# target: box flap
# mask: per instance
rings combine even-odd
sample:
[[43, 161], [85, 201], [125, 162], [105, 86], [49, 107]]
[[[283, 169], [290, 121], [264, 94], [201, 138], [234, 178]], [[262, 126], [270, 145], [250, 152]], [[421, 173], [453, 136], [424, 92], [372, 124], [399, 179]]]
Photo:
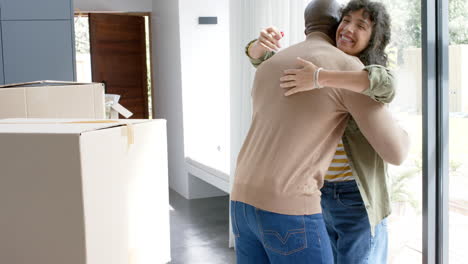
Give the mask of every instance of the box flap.
[[30, 133], [53, 134], [81, 134], [81, 133], [99, 130], [131, 124], [138, 124], [152, 121], [147, 119], [117, 120], [103, 120], [81, 119], [26, 119], [22, 118], [20, 119], [4, 119], [0, 120], [0, 133]]
[[112, 105], [111, 108], [116, 111], [127, 119], [133, 115], [134, 114], [120, 104], [118, 103], [116, 103]]
[[36, 81], [20, 83], [14, 83], [10, 84], [0, 85], [0, 88], [7, 88], [26, 87], [43, 86], [50, 85], [75, 85], [92, 84], [96, 84], [94, 83], [89, 83], [77, 82], [67, 81], [47, 80], [39, 80], [41, 81]]

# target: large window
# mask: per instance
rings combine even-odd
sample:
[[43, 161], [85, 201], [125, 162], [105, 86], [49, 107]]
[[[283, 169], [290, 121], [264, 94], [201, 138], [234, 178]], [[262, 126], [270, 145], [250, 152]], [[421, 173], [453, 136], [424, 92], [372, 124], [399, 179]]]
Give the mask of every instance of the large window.
[[467, 190], [468, 182], [468, 141], [465, 137], [468, 126], [468, 18], [468, 1], [464, 0], [449, 0], [449, 92], [449, 171], [449, 199], [448, 203], [449, 215], [449, 264], [458, 264], [467, 263], [468, 257], [468, 253], [465, 242], [468, 234], [468, 194]]
[[401, 166], [389, 166], [390, 192], [392, 204], [392, 213], [388, 220], [389, 242], [389, 263], [401, 264], [406, 263], [422, 263], [422, 125], [422, 103], [421, 96], [422, 92], [421, 71], [422, 58], [421, 47], [421, 6], [419, 0], [380, 0], [386, 6], [392, 21], [392, 39], [387, 49], [387, 53], [389, 57], [389, 67], [395, 72], [397, 87], [397, 96], [390, 106], [395, 117], [407, 131], [411, 139], [411, 146], [408, 158]]

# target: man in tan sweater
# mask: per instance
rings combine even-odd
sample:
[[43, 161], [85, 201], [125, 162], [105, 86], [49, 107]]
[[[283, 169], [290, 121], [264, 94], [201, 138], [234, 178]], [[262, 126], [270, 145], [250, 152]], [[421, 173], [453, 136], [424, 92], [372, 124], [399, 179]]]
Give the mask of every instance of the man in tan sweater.
[[407, 155], [409, 142], [408, 134], [398, 126], [385, 106], [365, 95], [342, 89], [327, 88], [315, 89], [309, 92], [286, 97], [279, 83], [285, 69], [296, 68], [296, 58], [300, 57], [310, 61], [318, 66], [331, 70], [358, 71], [364, 68], [358, 58], [347, 55], [333, 46], [333, 40], [329, 35], [339, 21], [339, 7], [335, 1], [323, 0], [313, 0], [306, 10], [314, 10], [314, 20], [306, 25], [307, 39], [278, 53], [258, 67], [252, 89], [253, 107], [253, 115], [251, 127], [238, 156], [235, 178], [231, 195], [232, 225], [236, 240], [237, 263], [332, 263], [333, 259], [329, 242], [321, 214], [320, 193], [326, 171], [332, 159], [337, 145], [343, 133], [348, 119], [351, 114], [368, 141], [382, 158], [389, 163], [400, 164]]

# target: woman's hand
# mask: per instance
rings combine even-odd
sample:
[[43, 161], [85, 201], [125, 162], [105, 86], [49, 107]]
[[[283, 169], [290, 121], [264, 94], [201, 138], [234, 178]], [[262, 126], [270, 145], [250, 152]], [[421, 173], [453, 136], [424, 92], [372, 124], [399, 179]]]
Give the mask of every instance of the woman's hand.
[[281, 84], [280, 85], [282, 88], [287, 89], [284, 96], [289, 96], [296, 93], [308, 91], [315, 89], [314, 84], [314, 77], [315, 71], [319, 68], [311, 62], [301, 59], [303, 58], [298, 57], [297, 59], [298, 65], [303, 67], [299, 69], [289, 69], [284, 71], [284, 75], [280, 79]]
[[251, 45], [248, 51], [250, 57], [257, 59], [261, 57], [268, 51], [277, 51], [281, 48], [280, 41], [283, 37], [282, 32], [272, 26], [261, 30], [258, 38], [256, 42]]

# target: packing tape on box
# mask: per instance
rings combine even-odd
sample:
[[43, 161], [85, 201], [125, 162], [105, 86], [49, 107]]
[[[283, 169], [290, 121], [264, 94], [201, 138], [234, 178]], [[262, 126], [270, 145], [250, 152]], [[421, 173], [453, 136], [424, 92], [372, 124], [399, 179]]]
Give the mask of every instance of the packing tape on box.
[[134, 143], [134, 128], [132, 124], [127, 124], [127, 139], [128, 145], [133, 145]]
[[118, 103], [114, 103], [111, 107], [112, 109], [116, 111], [120, 114], [126, 118], [128, 118], [132, 116], [134, 114], [120, 104]]
[[[129, 146], [134, 144], [135, 140], [134, 133], [134, 129], [133, 124], [129, 123], [128, 123], [126, 124], [125, 124], [127, 131], [127, 141]], [[88, 121], [80, 121], [66, 122], [63, 123], [67, 124], [77, 124], [96, 123], [119, 123], [118, 121], [112, 120], [92, 120]]]
[[[135, 140], [134, 133], [134, 129], [133, 124], [129, 123], [125, 124], [127, 131], [127, 142], [129, 146], [134, 144]], [[92, 120], [88, 121], [81, 121], [65, 122], [63, 123], [73, 124], [77, 124], [96, 123], [119, 123], [118, 121], [112, 120]]]

